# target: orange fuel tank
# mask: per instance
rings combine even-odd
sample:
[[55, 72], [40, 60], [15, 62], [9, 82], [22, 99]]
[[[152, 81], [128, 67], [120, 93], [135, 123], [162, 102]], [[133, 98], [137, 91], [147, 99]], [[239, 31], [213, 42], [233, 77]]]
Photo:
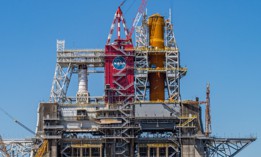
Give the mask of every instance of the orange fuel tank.
[[[164, 17], [163, 17], [158, 14], [155, 14], [151, 16], [150, 15], [148, 23], [149, 29], [149, 42], [152, 49], [157, 50], [164, 50], [164, 25], [165, 25], [164, 21]], [[153, 73], [149, 73], [150, 93], [150, 100], [153, 101], [163, 101], [165, 98], [164, 87], [165, 89], [165, 73], [157, 72]], [[165, 53], [163, 52], [155, 52], [151, 51], [153, 52], [149, 52], [149, 64], [150, 68], [157, 69], [155, 70], [164, 68], [165, 57]]]

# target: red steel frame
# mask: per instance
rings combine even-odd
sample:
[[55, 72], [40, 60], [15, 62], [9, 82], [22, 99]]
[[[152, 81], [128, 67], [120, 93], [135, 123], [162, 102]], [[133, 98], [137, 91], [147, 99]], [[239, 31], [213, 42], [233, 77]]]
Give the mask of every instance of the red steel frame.
[[[134, 49], [131, 40], [123, 39], [121, 39], [120, 34], [121, 29], [120, 25], [122, 21], [122, 23], [124, 27], [124, 31], [127, 39], [128, 31], [127, 27], [126, 29], [126, 24], [121, 11], [120, 7], [119, 7], [115, 14], [114, 18], [105, 48], [105, 101], [108, 103], [113, 103], [125, 101], [132, 101], [134, 98], [134, 92], [135, 94], [134, 85]], [[113, 64], [114, 59], [118, 57], [124, 60], [124, 68], [117, 69]], [[117, 34], [117, 39], [112, 43], [110, 43], [114, 28], [114, 26], [117, 21], [118, 25]]]

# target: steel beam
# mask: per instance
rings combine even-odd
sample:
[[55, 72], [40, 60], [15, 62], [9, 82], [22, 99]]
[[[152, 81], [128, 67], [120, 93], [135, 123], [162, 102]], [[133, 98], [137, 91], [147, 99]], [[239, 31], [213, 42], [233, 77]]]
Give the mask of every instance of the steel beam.
[[[34, 145], [32, 139], [24, 139], [20, 140], [3, 140], [3, 142], [5, 145], [7, 152], [8, 155], [14, 157], [12, 156], [19, 157], [27, 157], [31, 156], [31, 153]], [[0, 155], [2, 155], [4, 154], [0, 149]]]
[[247, 146], [256, 140], [256, 138], [211, 138], [206, 141], [206, 146], [207, 150], [206, 155], [207, 153], [207, 157], [233, 157], [241, 151]]

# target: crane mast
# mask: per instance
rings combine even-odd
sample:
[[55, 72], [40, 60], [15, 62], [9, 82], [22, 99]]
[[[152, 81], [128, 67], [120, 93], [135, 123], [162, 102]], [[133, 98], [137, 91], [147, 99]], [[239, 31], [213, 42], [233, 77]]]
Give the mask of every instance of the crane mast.
[[148, 0], [142, 0], [142, 3], [141, 3], [135, 18], [133, 21], [133, 23], [129, 33], [127, 37], [128, 40], [131, 40], [131, 38], [136, 26], [137, 26], [139, 21], [142, 16], [143, 12], [144, 13], [147, 3]]

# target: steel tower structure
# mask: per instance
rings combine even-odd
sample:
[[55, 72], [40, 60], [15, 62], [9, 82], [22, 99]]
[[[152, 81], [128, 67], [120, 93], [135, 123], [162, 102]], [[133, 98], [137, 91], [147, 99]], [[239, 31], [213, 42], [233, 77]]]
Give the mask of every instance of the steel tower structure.
[[[135, 37], [136, 47], [132, 46], [132, 41], [129, 37], [122, 11], [119, 7], [115, 14], [105, 49], [66, 49], [64, 40], [57, 40], [57, 55], [56, 66], [50, 96], [50, 102], [40, 103], [38, 108], [37, 135], [34, 139], [27, 141], [27, 146], [25, 140], [19, 141], [2, 141], [0, 149], [2, 154], [15, 152], [16, 156], [27, 156], [66, 157], [128, 157], [222, 157], [233, 157], [257, 138], [217, 138], [211, 136], [210, 99], [210, 85], [207, 86], [206, 95], [206, 100], [202, 101], [197, 100], [182, 100], [180, 94], [180, 79], [186, 75], [187, 69], [180, 66], [180, 53], [176, 43], [171, 16], [167, 20], [158, 14], [148, 17], [144, 13], [141, 26], [136, 27]], [[104, 96], [91, 96], [91, 92], [88, 88], [88, 74], [105, 72]], [[68, 96], [67, 92], [73, 75], [78, 75], [78, 90], [75, 96]], [[158, 85], [151, 77], [155, 78], [158, 83], [163, 85], [160, 89], [164, 96], [159, 98], [155, 93], [152, 100], [149, 93]], [[203, 127], [201, 105], [206, 105], [205, 128]], [[112, 40], [113, 28], [117, 24], [117, 40]], [[10, 145], [20, 143], [24, 148], [19, 151]], [[124, 28], [126, 39], [121, 38], [121, 22]], [[157, 61], [157, 54], [161, 59]], [[160, 42], [155, 44], [152, 42]]]
[[[136, 28], [136, 43], [137, 47], [136, 51], [135, 64], [136, 69], [135, 78], [136, 87], [135, 89], [136, 99], [139, 101], [144, 101], [149, 99], [146, 95], [148, 88], [148, 74], [150, 73], [161, 72], [165, 73], [166, 77], [166, 89], [168, 94], [167, 98], [171, 101], [176, 101], [176, 102], [180, 101], [180, 80], [186, 73], [188, 69], [180, 67], [180, 62], [179, 51], [176, 42], [170, 18], [165, 21], [165, 28], [164, 26], [165, 34], [165, 40], [166, 48], [161, 50], [157, 49], [151, 49], [149, 43], [149, 35], [148, 26], [147, 15], [144, 14], [143, 18], [142, 25]], [[162, 68], [158, 68], [150, 67], [149, 64], [148, 53], [156, 53], [161, 51], [165, 56], [165, 66]]]

